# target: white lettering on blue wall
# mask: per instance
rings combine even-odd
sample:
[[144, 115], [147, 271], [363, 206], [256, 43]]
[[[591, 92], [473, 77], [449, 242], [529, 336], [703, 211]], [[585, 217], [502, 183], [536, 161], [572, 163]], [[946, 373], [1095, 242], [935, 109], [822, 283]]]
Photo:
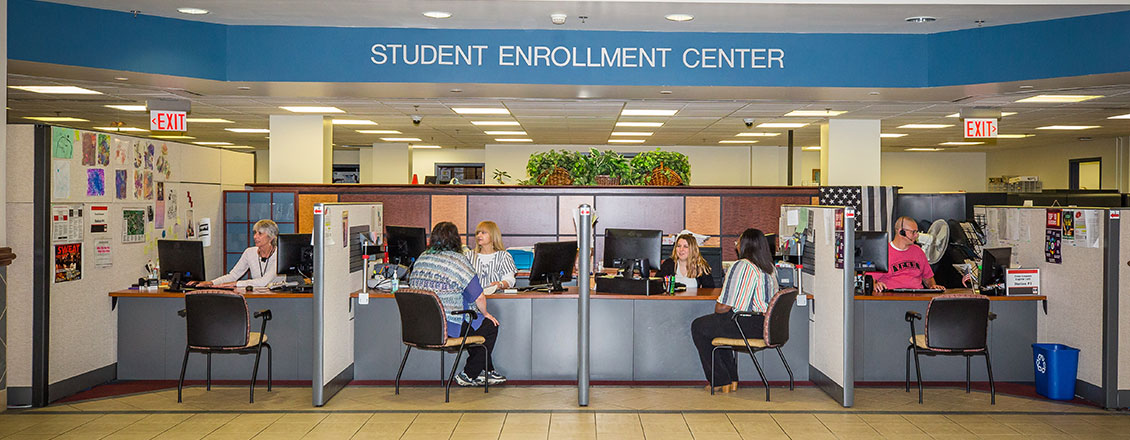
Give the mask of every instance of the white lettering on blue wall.
[[[661, 69], [668, 67], [667, 58], [673, 47], [595, 47], [520, 45], [502, 45], [495, 48], [485, 45], [421, 44], [379, 43], [371, 46], [371, 63], [378, 65], [392, 64], [458, 66], [480, 66], [494, 58], [498, 66], [510, 67], [579, 68], [638, 68]], [[784, 69], [785, 50], [777, 48], [719, 48], [715, 47], [695, 48], [682, 49], [682, 67], [691, 69]]]

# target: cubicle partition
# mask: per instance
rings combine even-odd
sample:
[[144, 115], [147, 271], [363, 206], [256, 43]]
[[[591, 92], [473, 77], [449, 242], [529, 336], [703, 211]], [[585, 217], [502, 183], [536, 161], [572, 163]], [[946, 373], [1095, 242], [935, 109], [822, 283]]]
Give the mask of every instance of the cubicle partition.
[[359, 266], [353, 259], [360, 258], [358, 248], [361, 244], [360, 234], [383, 228], [383, 208], [381, 204], [322, 203], [313, 206], [314, 222], [313, 242], [315, 264], [313, 310], [313, 390], [312, 401], [315, 406], [322, 406], [354, 378], [354, 327], [351, 294], [361, 290], [364, 282], [363, 264]]
[[1127, 209], [1110, 210], [1119, 217], [1108, 220], [1112, 224], [1111, 233], [1117, 226], [1119, 247], [1113, 266], [1117, 268], [1114, 286], [1116, 293], [1108, 296], [1107, 304], [1113, 311], [1107, 310], [1108, 337], [1114, 338], [1113, 344], [1117, 353], [1108, 360], [1108, 367], [1114, 368], [1109, 373], [1116, 382], [1115, 406], [1121, 408], [1130, 407], [1130, 226], [1120, 224], [1121, 213], [1130, 213]]

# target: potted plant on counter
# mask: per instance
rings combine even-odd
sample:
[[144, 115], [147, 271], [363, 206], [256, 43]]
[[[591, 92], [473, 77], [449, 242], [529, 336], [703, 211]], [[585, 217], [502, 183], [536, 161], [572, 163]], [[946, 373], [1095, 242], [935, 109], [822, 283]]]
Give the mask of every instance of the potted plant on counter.
[[665, 151], [657, 148], [653, 151], [641, 152], [631, 160], [630, 164], [639, 179], [638, 184], [660, 186], [676, 186], [689, 184], [690, 176], [690, 170], [689, 161], [686, 155], [677, 152]]
[[539, 185], [553, 185], [558, 186], [574, 184], [573, 172], [577, 165], [580, 154], [575, 152], [550, 150], [546, 152], [532, 154], [527, 163], [527, 172], [529, 179], [523, 182], [524, 184]]
[[611, 150], [600, 152], [596, 148], [592, 148], [588, 157], [590, 171], [593, 176], [593, 184], [603, 186], [613, 186], [620, 185], [625, 180], [630, 180], [631, 168], [628, 160], [618, 153]]

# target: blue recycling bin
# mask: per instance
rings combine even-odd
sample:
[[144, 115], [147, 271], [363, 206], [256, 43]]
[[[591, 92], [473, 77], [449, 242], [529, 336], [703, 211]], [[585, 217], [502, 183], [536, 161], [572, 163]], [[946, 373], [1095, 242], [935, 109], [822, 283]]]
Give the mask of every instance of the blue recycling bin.
[[1053, 400], [1074, 400], [1079, 354], [1080, 350], [1063, 344], [1045, 344], [1037, 343], [1032, 345], [1034, 362], [1036, 389], [1037, 393]]

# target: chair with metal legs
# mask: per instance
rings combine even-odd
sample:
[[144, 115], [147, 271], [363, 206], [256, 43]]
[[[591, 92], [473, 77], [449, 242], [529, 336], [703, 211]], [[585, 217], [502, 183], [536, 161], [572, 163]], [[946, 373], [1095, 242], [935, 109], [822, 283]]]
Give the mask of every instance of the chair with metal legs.
[[211, 362], [213, 353], [232, 354], [254, 354], [255, 358], [250, 387], [250, 402], [254, 404], [254, 393], [262, 348], [267, 348], [267, 392], [272, 391], [272, 361], [271, 350], [265, 330], [268, 321], [272, 319], [271, 311], [267, 309], [255, 312], [253, 318], [262, 318], [260, 332], [251, 332], [249, 312], [245, 298], [241, 295], [225, 290], [201, 290], [185, 294], [185, 309], [178, 311], [178, 315], [185, 318], [187, 331], [187, 342], [178, 383], [178, 403], [182, 403], [182, 394], [184, 379], [190, 352], [204, 353], [207, 358], [206, 381], [206, 389], [211, 390]]
[[[395, 394], [399, 394], [399, 382], [409, 355], [413, 348], [439, 351], [457, 354], [446, 382], [441, 376], [441, 383], [445, 388], [445, 403], [450, 401], [450, 387], [454, 379], [463, 351], [469, 347], [478, 347], [487, 352], [486, 339], [482, 336], [466, 336], [469, 326], [463, 328], [463, 333], [457, 338], [449, 338], [447, 334], [447, 321], [442, 303], [434, 292], [416, 289], [400, 288], [394, 295], [399, 310], [402, 330], [402, 341], [406, 347], [395, 381]], [[459, 310], [451, 313], [458, 315], [469, 315], [471, 320], [477, 319], [477, 313], [472, 310]], [[486, 371], [490, 371], [490, 357], [488, 352]], [[484, 393], [489, 393], [489, 381], [484, 386]]]
[[910, 343], [906, 350], [906, 372], [905, 391], [910, 392], [910, 363], [913, 356], [919, 394], [919, 404], [923, 403], [923, 387], [919, 356], [964, 356], [966, 366], [966, 393], [971, 392], [970, 367], [970, 359], [974, 356], [984, 356], [990, 387], [991, 403], [995, 405], [995, 385], [987, 342], [988, 322], [996, 318], [996, 314], [989, 312], [989, 298], [982, 295], [964, 294], [951, 294], [934, 297], [928, 304], [924, 324], [925, 334], [916, 334], [914, 321], [923, 319], [922, 315], [914, 311], [908, 311], [904, 319], [909, 323], [911, 334]]
[[[763, 327], [763, 337], [759, 339], [748, 339], [737, 321], [738, 318], [752, 316], [753, 312], [739, 312], [734, 314], [733, 320], [743, 338], [714, 338], [712, 342], [713, 348], [711, 354], [711, 385], [714, 378], [714, 355], [719, 350], [727, 350], [744, 352], [748, 353], [762, 381], [766, 395], [766, 401], [770, 400], [769, 384], [759, 363], [754, 355], [756, 352], [770, 348], [775, 349], [782, 361], [789, 375], [789, 389], [794, 390], [794, 374], [780, 348], [788, 341], [791, 312], [798, 293], [795, 288], [788, 288], [778, 291], [770, 300], [765, 317]], [[711, 394], [714, 394], [714, 387], [711, 387]]]

